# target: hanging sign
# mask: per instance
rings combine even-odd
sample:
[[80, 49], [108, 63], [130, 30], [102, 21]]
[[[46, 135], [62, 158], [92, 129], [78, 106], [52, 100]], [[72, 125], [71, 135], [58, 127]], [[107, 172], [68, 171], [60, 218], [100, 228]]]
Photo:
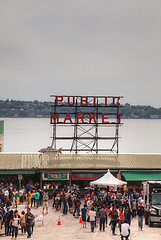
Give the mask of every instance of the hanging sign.
[[69, 173], [50, 173], [47, 175], [47, 179], [50, 180], [68, 180], [69, 179], [68, 174]]
[[[114, 96], [116, 97], [100, 96], [102, 97], [96, 96], [54, 96], [55, 100], [54, 106], [56, 110], [55, 112], [50, 114], [50, 124], [71, 124], [75, 123], [80, 124], [89, 124], [98, 123], [98, 119], [100, 120], [98, 124], [121, 124], [121, 117], [123, 114], [116, 111], [112, 112], [108, 109], [118, 109], [120, 106], [120, 97]], [[58, 112], [57, 109], [58, 108], [66, 107], [70, 108], [70, 112], [65, 113], [61, 111], [62, 112]], [[75, 108], [77, 108], [77, 107], [81, 108], [81, 112], [75, 112]], [[110, 118], [115, 118], [115, 121], [110, 122]], [[97, 111], [93, 110], [97, 108]], [[88, 107], [89, 111], [86, 110]], [[105, 109], [102, 111], [103, 107]], [[90, 108], [91, 110], [93, 112], [90, 112]], [[74, 109], [74, 112], [71, 110]], [[74, 115], [74, 120], [73, 118]]]
[[46, 147], [48, 148], [43, 148], [38, 151], [39, 152], [43, 154], [49, 154], [47, 155], [56, 154], [63, 153], [61, 152], [62, 148], [56, 149], [55, 149], [51, 147]]

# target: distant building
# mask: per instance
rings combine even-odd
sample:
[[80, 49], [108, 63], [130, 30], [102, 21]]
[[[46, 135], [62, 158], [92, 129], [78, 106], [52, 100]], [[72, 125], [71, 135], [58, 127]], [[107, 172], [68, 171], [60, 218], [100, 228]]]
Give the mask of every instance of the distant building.
[[0, 152], [3, 152], [4, 150], [4, 120], [0, 120]]
[[161, 117], [158, 115], [150, 115], [150, 119], [159, 119]]

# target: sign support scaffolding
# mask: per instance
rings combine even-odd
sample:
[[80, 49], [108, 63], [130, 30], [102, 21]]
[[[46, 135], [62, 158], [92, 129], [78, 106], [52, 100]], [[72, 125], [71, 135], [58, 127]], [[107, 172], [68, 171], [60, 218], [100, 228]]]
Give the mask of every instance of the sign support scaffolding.
[[[122, 125], [120, 118], [122, 114], [120, 112], [120, 107], [122, 107], [118, 101], [123, 97], [103, 96], [62, 96], [50, 95], [54, 99], [52, 107], [53, 107], [53, 111], [51, 114], [51, 122], [50, 122], [53, 127], [53, 131], [51, 147], [57, 148], [58, 142], [62, 144], [65, 140], [66, 141], [71, 143], [70, 147], [62, 148], [62, 153], [64, 151], [73, 153], [88, 152], [96, 153], [97, 154], [101, 152], [108, 152], [119, 153], [119, 126]], [[67, 136], [58, 135], [57, 127], [60, 126], [63, 128], [64, 125], [72, 128], [71, 135]], [[104, 134], [102, 135], [100, 129], [102, 127], [112, 127], [114, 130], [114, 134], [111, 136]], [[110, 142], [108, 147], [104, 144], [105, 148], [101, 148], [101, 141], [106, 142]]]

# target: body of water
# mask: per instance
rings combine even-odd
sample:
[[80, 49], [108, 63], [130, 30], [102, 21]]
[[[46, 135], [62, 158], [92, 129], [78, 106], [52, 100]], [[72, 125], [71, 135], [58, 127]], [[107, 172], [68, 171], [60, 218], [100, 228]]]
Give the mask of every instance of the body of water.
[[[52, 137], [52, 127], [50, 124], [50, 119], [44, 118], [5, 118], [4, 121], [5, 126], [4, 141], [4, 152], [36, 152], [40, 149], [51, 145]], [[123, 125], [119, 129], [119, 134], [120, 138], [119, 143], [119, 153], [161, 153], [161, 120], [156, 119], [122, 119]], [[60, 136], [71, 136], [74, 128], [63, 126], [57, 128], [57, 134]], [[102, 127], [98, 129], [101, 136], [113, 136], [115, 129], [112, 127]], [[71, 146], [71, 142], [59, 141], [57, 144], [57, 148], [61, 147], [64, 148]], [[113, 144], [111, 142], [102, 141], [98, 143], [100, 148], [108, 148], [108, 144]]]

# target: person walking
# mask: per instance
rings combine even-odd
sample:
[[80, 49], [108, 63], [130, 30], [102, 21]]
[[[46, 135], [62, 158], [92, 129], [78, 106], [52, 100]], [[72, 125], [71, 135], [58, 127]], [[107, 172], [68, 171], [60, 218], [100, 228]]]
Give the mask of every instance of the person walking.
[[55, 205], [56, 211], [58, 211], [60, 207], [60, 194], [57, 194], [56, 198], [55, 199]]
[[143, 227], [143, 221], [144, 211], [144, 207], [143, 207], [141, 202], [140, 201], [138, 208], [137, 208], [138, 222], [138, 226], [141, 231]]
[[3, 220], [5, 227], [5, 236], [8, 236], [8, 233], [7, 235], [9, 225], [7, 220], [8, 216], [9, 213], [7, 211], [3, 218]]
[[14, 189], [13, 196], [13, 208], [16, 208], [17, 210], [17, 199], [18, 193], [16, 189]]
[[72, 206], [72, 197], [71, 193], [69, 193], [68, 198], [68, 202], [69, 212], [71, 212]]
[[34, 208], [35, 206], [35, 190], [33, 190], [31, 194], [31, 209], [34, 204]]
[[6, 231], [5, 229], [6, 236], [11, 235], [12, 225], [12, 221], [14, 216], [13, 211], [14, 210], [10, 210], [7, 215], [7, 222], [5, 226], [6, 226]]
[[124, 219], [127, 219], [128, 220], [128, 224], [131, 225], [132, 215], [132, 213], [129, 207], [130, 206], [127, 206], [125, 211], [124, 212]]
[[63, 209], [63, 215], [67, 215], [68, 210], [67, 201], [67, 197], [65, 195], [62, 197]]
[[124, 207], [120, 206], [119, 213], [119, 225], [120, 235], [121, 233], [121, 225], [123, 224], [124, 220], [124, 215], [123, 208]]
[[8, 197], [6, 200], [6, 206], [7, 214], [10, 210], [10, 207], [12, 203], [11, 202]]
[[29, 191], [28, 191], [26, 195], [26, 199], [27, 209], [29, 207], [31, 200], [31, 195]]
[[43, 197], [43, 213], [44, 215], [45, 206], [46, 208], [46, 213], [48, 213], [48, 196], [46, 192], [45, 193]]
[[35, 194], [36, 205], [37, 209], [39, 206], [39, 202], [40, 194], [37, 190]]
[[118, 212], [116, 208], [116, 205], [114, 205], [111, 212], [110, 212], [109, 216], [111, 220], [111, 224], [112, 234], [115, 235], [116, 235], [115, 231], [117, 220], [118, 222]]
[[38, 191], [40, 195], [39, 196], [39, 206], [41, 206], [43, 202], [43, 190], [39, 189]]
[[136, 199], [133, 199], [132, 204], [132, 212], [133, 218], [136, 217], [136, 213], [137, 207]]
[[74, 217], [76, 212], [77, 212], [77, 216], [80, 216], [80, 207], [81, 203], [79, 198], [76, 198], [75, 202], [74, 200], [74, 210], [73, 215]]
[[86, 229], [86, 218], [87, 208], [85, 203], [84, 206], [81, 210], [82, 219], [83, 229], [85, 227]]
[[31, 213], [31, 209], [29, 208], [27, 208], [27, 213], [25, 215], [26, 225], [26, 229], [28, 234], [27, 238], [31, 238], [31, 227], [34, 219], [34, 215]]
[[107, 228], [108, 220], [108, 209], [109, 208], [105, 207], [106, 213], [106, 226]]
[[57, 194], [56, 193], [56, 189], [54, 189], [53, 192], [53, 203], [52, 207], [54, 207], [56, 204], [55, 199]]
[[[12, 222], [12, 240], [15, 236], [15, 239], [17, 239], [18, 233], [18, 228], [20, 220], [20, 216], [19, 215], [18, 210], [15, 210], [13, 219], [11, 220]], [[10, 223], [11, 225], [11, 222]]]
[[92, 207], [88, 214], [89, 216], [91, 228], [91, 232], [94, 232], [95, 221], [96, 213], [94, 209], [94, 207]]
[[20, 219], [20, 223], [22, 235], [23, 234], [27, 233], [26, 232], [26, 224], [25, 215], [25, 211], [22, 211], [21, 214]]
[[100, 223], [100, 232], [102, 229], [102, 225], [103, 227], [103, 231], [105, 231], [105, 227], [106, 215], [106, 211], [103, 205], [102, 206], [98, 213], [99, 213]]
[[125, 238], [127, 240], [128, 240], [129, 235], [130, 227], [127, 220], [125, 219], [123, 223], [121, 225], [121, 240], [123, 240]]
[[19, 191], [20, 199], [20, 203], [22, 203], [23, 205], [24, 199], [24, 189], [22, 187]]

